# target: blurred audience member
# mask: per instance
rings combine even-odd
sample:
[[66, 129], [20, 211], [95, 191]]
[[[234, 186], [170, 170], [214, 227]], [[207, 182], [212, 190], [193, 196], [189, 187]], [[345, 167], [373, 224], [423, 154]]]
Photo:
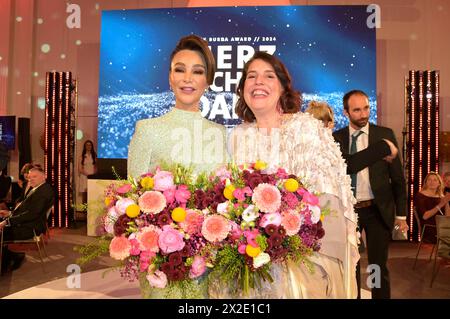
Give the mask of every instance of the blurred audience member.
[[[450, 200], [450, 192], [445, 195], [443, 194], [444, 186], [442, 179], [436, 172], [429, 172], [426, 176], [423, 182], [423, 187], [416, 195], [414, 201], [415, 207], [421, 221], [422, 228], [426, 225], [436, 225], [435, 219], [435, 215], [439, 214], [444, 215], [450, 215], [450, 210], [448, 201]], [[423, 243], [436, 243], [436, 229], [433, 227], [427, 227], [422, 239]]]
[[449, 193], [450, 193], [450, 171], [443, 173], [443, 180], [445, 188], [444, 189], [444, 194]]
[[80, 171], [79, 186], [79, 190], [82, 195], [82, 202], [87, 204], [87, 180], [88, 176], [96, 173], [97, 169], [96, 163], [97, 161], [97, 155], [95, 151], [93, 143], [90, 139], [84, 142], [82, 153]]
[[326, 128], [333, 129], [334, 125], [334, 113], [332, 109], [329, 105], [328, 103], [321, 101], [313, 101], [309, 102], [308, 106], [305, 112], [310, 113], [314, 117], [319, 120], [321, 120]]
[[[3, 237], [5, 241], [12, 240], [29, 239], [33, 237], [34, 233], [38, 235], [46, 231], [46, 213], [53, 204], [54, 195], [52, 186], [46, 182], [46, 175], [43, 169], [40, 165], [34, 165], [28, 172], [29, 183], [33, 189], [25, 196], [23, 201], [18, 204], [13, 211], [5, 210], [0, 210], [0, 217], [4, 219], [0, 224], [0, 232], [3, 232]], [[14, 270], [20, 267], [24, 260], [25, 254], [10, 251], [6, 246], [3, 250], [2, 263], [2, 272], [6, 271], [10, 268]]]

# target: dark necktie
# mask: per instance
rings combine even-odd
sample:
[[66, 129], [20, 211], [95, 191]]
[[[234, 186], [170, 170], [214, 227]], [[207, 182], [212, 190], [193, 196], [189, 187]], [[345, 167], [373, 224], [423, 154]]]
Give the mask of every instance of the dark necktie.
[[[353, 133], [351, 138], [352, 138], [350, 150], [350, 154], [353, 154], [357, 152], [357, 144], [356, 146], [357, 138], [364, 132], [360, 131], [357, 131]], [[353, 193], [356, 199], [356, 192], [357, 178], [357, 174], [355, 173], [356, 174], [351, 174], [351, 184]]]

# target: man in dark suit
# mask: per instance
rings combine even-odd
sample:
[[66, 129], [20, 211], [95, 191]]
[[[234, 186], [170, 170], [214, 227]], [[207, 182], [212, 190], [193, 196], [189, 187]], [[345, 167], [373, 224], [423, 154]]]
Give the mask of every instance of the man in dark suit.
[[[398, 157], [390, 161], [379, 160], [367, 167], [352, 175], [352, 184], [357, 202], [354, 207], [359, 219], [358, 223], [360, 231], [364, 231], [366, 235], [368, 259], [375, 276], [377, 275], [377, 265], [379, 270], [378, 285], [376, 277], [372, 289], [372, 298], [376, 299], [383, 298], [390, 298], [390, 287], [389, 272], [387, 268], [388, 248], [394, 224], [399, 227], [401, 231], [406, 232], [408, 228], [406, 221], [406, 194], [405, 181], [400, 160]], [[350, 125], [334, 133], [334, 138], [340, 145], [341, 150], [344, 156], [360, 151], [384, 139], [391, 140], [396, 146], [397, 144], [393, 131], [388, 128], [375, 125], [368, 123], [370, 110], [368, 96], [363, 91], [353, 90], [344, 95], [343, 101], [345, 114], [349, 119]], [[360, 272], [358, 263], [357, 279], [360, 288]]]
[[[52, 186], [46, 183], [46, 176], [43, 168], [39, 165], [34, 165], [29, 172], [29, 183], [33, 188], [21, 203], [19, 203], [13, 211], [1, 210], [0, 215], [4, 220], [0, 224], [0, 232], [3, 232], [3, 236], [4, 240], [11, 240], [28, 239], [33, 238], [34, 232], [38, 235], [45, 232], [47, 220], [46, 213], [53, 204], [54, 195]], [[12, 270], [19, 268], [26, 256], [22, 253], [11, 252], [6, 247], [3, 251], [2, 262], [2, 271], [6, 269], [12, 264]]]

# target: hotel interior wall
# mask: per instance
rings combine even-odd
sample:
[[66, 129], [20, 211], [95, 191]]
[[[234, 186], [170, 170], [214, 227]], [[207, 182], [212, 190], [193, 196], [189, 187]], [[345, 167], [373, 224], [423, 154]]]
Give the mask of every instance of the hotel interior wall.
[[[83, 131], [85, 139], [97, 140], [97, 110], [100, 25], [100, 10], [104, 10], [211, 6], [211, 0], [196, 0], [192, 1], [180, 0], [167, 1], [161, 0], [114, 0], [80, 0], [72, 1], [81, 7], [81, 29], [70, 29], [66, 27], [66, 1], [42, 0], [0, 0], [0, 114], [31, 118], [32, 154], [34, 161], [43, 163], [43, 151], [40, 146], [39, 139], [43, 131], [44, 111], [38, 108], [38, 99], [44, 97], [44, 86], [45, 72], [50, 70], [65, 71], [72, 71], [74, 76], [79, 82], [79, 114], [78, 128]], [[432, 0], [402, 1], [381, 0], [377, 1], [381, 8], [381, 28], [377, 30], [377, 91], [379, 124], [393, 128], [398, 141], [402, 143], [402, 135], [404, 112], [404, 78], [410, 69], [423, 70], [439, 70], [441, 78], [440, 96], [442, 131], [450, 131], [450, 61], [448, 57], [450, 46], [448, 31], [450, 27], [450, 3], [446, 0]], [[267, 1], [242, 1], [222, 0], [214, 2], [214, 6], [265, 5], [354, 5], [369, 4], [374, 1], [352, 1], [348, 0], [336, 1]], [[18, 150], [11, 153], [10, 173], [17, 179], [18, 169]], [[450, 170], [450, 163], [443, 163], [442, 169]], [[82, 144], [78, 143], [77, 152], [81, 153]]]

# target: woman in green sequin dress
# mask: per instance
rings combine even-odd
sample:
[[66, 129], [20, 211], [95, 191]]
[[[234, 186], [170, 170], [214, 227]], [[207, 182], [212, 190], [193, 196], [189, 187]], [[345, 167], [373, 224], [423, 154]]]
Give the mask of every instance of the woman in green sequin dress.
[[192, 166], [194, 172], [211, 171], [220, 165], [226, 163], [227, 154], [226, 149], [226, 130], [224, 126], [205, 119], [201, 114], [199, 106], [201, 96], [213, 82], [215, 70], [215, 61], [206, 41], [195, 35], [189, 35], [181, 39], [173, 51], [170, 58], [169, 82], [176, 99], [175, 106], [167, 113], [160, 117], [137, 121], [134, 134], [129, 145], [128, 162], [128, 175], [137, 178], [161, 164], [179, 163], [186, 166]]

